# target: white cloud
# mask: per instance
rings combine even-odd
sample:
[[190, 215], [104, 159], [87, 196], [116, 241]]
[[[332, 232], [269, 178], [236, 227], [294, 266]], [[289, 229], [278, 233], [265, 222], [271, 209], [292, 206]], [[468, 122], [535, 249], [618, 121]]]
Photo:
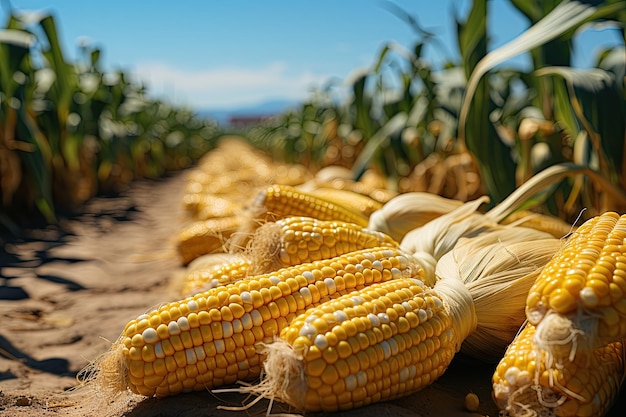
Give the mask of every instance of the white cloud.
[[164, 98], [177, 105], [188, 105], [198, 108], [229, 108], [254, 104], [267, 100], [280, 99], [300, 100], [309, 96], [311, 89], [321, 85], [330, 77], [306, 72], [292, 75], [285, 63], [276, 62], [258, 68], [223, 67], [189, 71], [160, 62], [145, 62], [136, 65], [132, 70], [133, 74], [147, 86], [149, 94]]

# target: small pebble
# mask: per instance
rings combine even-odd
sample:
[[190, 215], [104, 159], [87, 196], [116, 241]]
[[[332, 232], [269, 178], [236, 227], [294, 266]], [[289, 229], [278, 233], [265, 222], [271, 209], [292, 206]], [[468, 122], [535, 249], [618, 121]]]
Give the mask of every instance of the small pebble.
[[30, 406], [32, 402], [30, 398], [26, 397], [18, 397], [16, 400], [16, 406]]

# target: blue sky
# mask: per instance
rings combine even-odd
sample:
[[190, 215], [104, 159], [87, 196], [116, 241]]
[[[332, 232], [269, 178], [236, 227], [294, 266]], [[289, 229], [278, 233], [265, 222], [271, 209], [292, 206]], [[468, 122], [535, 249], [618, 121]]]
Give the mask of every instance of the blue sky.
[[[82, 39], [102, 48], [104, 70], [122, 69], [145, 83], [150, 93], [178, 105], [209, 109], [241, 107], [275, 99], [300, 100], [306, 98], [312, 89], [322, 85], [330, 78], [347, 79], [354, 71], [371, 66], [384, 43], [392, 40], [409, 48], [417, 38], [409, 26], [384, 8], [382, 0], [282, 0], [132, 1], [110, 0], [103, 2], [79, 0], [46, 1], [28, 0], [0, 0], [0, 19], [4, 22], [9, 4], [16, 10], [41, 10], [55, 14], [66, 52], [71, 59], [75, 59], [78, 42]], [[393, 0], [395, 4], [418, 18], [421, 25], [434, 32], [445, 46], [444, 51], [429, 50], [426, 55], [435, 65], [458, 56], [455, 41], [453, 11], [464, 17], [470, 4], [470, 0]], [[512, 39], [527, 27], [526, 21], [504, 0], [491, 0], [490, 25], [494, 48]], [[599, 47], [619, 43], [617, 31], [586, 31], [575, 46], [575, 65], [588, 67], [592, 62]], [[524, 64], [523, 57], [516, 62]]]

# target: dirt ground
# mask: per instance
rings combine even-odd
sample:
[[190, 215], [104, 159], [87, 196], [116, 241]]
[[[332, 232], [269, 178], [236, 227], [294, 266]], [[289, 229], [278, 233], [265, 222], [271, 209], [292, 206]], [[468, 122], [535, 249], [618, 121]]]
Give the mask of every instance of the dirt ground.
[[[268, 402], [261, 402], [248, 411], [226, 411], [217, 408], [221, 405], [239, 405], [247, 398], [237, 394], [192, 393], [159, 400], [127, 395], [113, 402], [106, 402], [91, 392], [67, 390], [76, 385], [76, 373], [110, 346], [129, 320], [157, 305], [178, 298], [172, 290], [172, 282], [183, 270], [174, 248], [173, 238], [185, 221], [182, 204], [185, 172], [162, 180], [137, 182], [127, 191], [116, 197], [101, 197], [90, 202], [82, 215], [60, 221], [60, 225], [27, 231], [19, 238], [0, 238], [4, 248], [0, 253], [0, 416], [90, 416], [94, 417], [221, 416], [233, 417], [265, 414]], [[445, 374], [429, 387], [408, 397], [355, 410], [332, 414], [336, 416], [384, 417], [497, 416], [498, 412], [491, 399], [490, 378], [494, 365], [478, 363], [458, 355]], [[464, 410], [464, 396], [470, 392], [476, 393], [481, 401], [478, 414]], [[616, 416], [625, 408], [626, 400], [623, 393], [611, 416]], [[275, 406], [273, 412], [286, 411], [285, 407]]]

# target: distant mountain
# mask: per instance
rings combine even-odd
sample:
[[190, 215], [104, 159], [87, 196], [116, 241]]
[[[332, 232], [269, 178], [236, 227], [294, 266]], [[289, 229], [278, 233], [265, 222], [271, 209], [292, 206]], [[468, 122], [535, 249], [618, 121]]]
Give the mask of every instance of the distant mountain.
[[292, 108], [296, 107], [301, 103], [297, 101], [287, 100], [272, 100], [252, 105], [232, 108], [220, 109], [201, 109], [197, 110], [197, 115], [207, 117], [217, 122], [221, 125], [228, 125], [230, 117], [259, 117], [277, 115], [285, 112]]

